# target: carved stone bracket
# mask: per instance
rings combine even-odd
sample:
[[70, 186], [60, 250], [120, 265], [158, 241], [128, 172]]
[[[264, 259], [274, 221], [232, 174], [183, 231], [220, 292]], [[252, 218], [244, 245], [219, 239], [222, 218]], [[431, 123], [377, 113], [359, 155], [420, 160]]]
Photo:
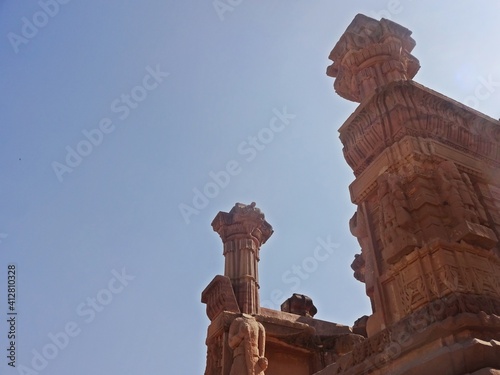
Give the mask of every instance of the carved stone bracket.
[[219, 314], [225, 311], [229, 312], [240, 313], [240, 312], [230, 279], [227, 276], [217, 275], [204, 290], [202, 294], [201, 302], [206, 304], [207, 315], [210, 320], [214, 320]]

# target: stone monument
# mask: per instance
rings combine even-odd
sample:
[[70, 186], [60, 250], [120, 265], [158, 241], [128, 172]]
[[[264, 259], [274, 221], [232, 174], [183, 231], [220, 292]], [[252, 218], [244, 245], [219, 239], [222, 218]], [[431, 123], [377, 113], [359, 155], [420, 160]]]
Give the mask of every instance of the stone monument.
[[238, 204], [228, 213], [220, 212], [211, 224], [222, 239], [226, 263], [224, 276], [216, 276], [201, 295], [210, 321], [207, 338], [207, 364], [205, 375], [275, 375], [360, 375], [364, 374], [383, 375], [473, 375], [500, 374], [500, 162], [500, 122], [412, 81], [420, 67], [419, 62], [411, 53], [415, 45], [409, 30], [389, 20], [377, 20], [358, 14], [332, 50], [327, 75], [333, 77], [335, 91], [344, 98], [361, 104], [339, 129], [344, 155], [355, 176], [350, 188], [351, 200], [358, 207], [349, 223], [350, 231], [358, 240], [361, 250], [352, 263], [355, 278], [364, 283], [372, 306], [372, 315], [359, 318], [352, 328], [315, 319], [316, 308], [309, 297], [295, 294], [282, 304], [282, 312], [263, 308], [259, 304], [258, 267], [260, 248], [274, 232], [255, 205]]
[[273, 375], [283, 374], [292, 375], [312, 374], [335, 362], [340, 356], [352, 350], [355, 344], [362, 341], [363, 337], [354, 333], [350, 327], [327, 322], [313, 318], [317, 310], [310, 298], [296, 293], [283, 303], [281, 312], [260, 307], [259, 296], [258, 265], [260, 258], [260, 248], [272, 235], [273, 229], [255, 203], [248, 205], [238, 203], [228, 212], [219, 212], [213, 221], [212, 226], [222, 239], [225, 259], [224, 275], [217, 275], [202, 293], [202, 301], [207, 307], [207, 315], [211, 321], [207, 334], [207, 362], [205, 375]]
[[500, 254], [498, 246], [500, 231], [500, 122], [478, 112], [412, 81], [419, 68], [419, 62], [411, 53], [415, 43], [409, 30], [386, 19], [379, 21], [358, 14], [329, 54], [333, 63], [327, 70], [327, 75], [335, 78], [334, 89], [341, 97], [361, 103], [339, 130], [345, 159], [354, 171], [355, 179], [350, 188], [352, 202], [357, 205], [357, 210], [350, 223], [351, 231], [358, 239], [361, 248], [352, 265], [357, 279], [365, 283], [366, 292], [372, 303], [373, 312], [366, 321], [367, 340], [318, 374], [434, 374], [447, 375], [500, 373]]

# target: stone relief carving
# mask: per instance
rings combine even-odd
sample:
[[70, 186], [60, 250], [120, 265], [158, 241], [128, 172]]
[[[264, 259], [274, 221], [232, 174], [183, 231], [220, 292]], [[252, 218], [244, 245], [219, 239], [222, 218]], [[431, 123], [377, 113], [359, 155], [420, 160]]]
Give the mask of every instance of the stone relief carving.
[[221, 335], [207, 340], [207, 362], [206, 366], [205, 375], [212, 375], [221, 374], [222, 370], [222, 336]]
[[228, 343], [233, 351], [233, 360], [230, 375], [263, 375], [268, 365], [268, 360], [264, 357], [265, 351], [265, 331], [263, 325], [250, 315], [245, 314], [235, 319], [232, 323], [229, 329]]
[[457, 268], [450, 265], [444, 265], [439, 272], [439, 277], [441, 281], [449, 290], [454, 292], [459, 290], [460, 285], [459, 272]]
[[206, 307], [207, 315], [210, 320], [214, 320], [216, 316], [225, 311], [240, 313], [240, 312], [231, 282], [229, 278], [225, 276], [217, 275], [205, 289], [202, 293], [202, 303], [204, 303], [208, 306]]
[[435, 278], [433, 273], [427, 273], [425, 276], [425, 277], [428, 281], [429, 286], [429, 290], [432, 295], [432, 296], [437, 297], [439, 296], [439, 289]]
[[415, 304], [425, 299], [425, 287], [422, 275], [416, 279], [412, 281], [405, 284], [403, 280], [400, 283], [400, 294], [401, 300], [403, 307], [403, 311], [406, 313], [410, 312], [414, 304]]
[[[500, 155], [500, 128], [497, 121], [478, 114], [472, 110], [407, 79], [416, 71], [418, 61], [410, 61], [412, 44], [408, 33], [395, 32], [391, 23], [365, 19], [358, 16], [331, 53], [332, 64], [326, 74], [336, 78], [335, 89], [344, 98], [364, 103], [339, 129], [345, 157], [357, 177], [350, 190], [352, 201], [360, 207], [349, 223], [351, 231], [361, 245], [361, 254], [356, 255], [351, 266], [357, 279], [366, 282], [367, 293], [372, 300], [373, 314], [370, 318], [368, 339], [340, 358], [327, 373], [385, 373], [394, 371], [397, 366], [392, 364], [383, 370], [377, 364], [391, 361], [391, 343], [403, 349], [413, 340], [431, 340], [427, 334], [415, 337], [430, 325], [446, 320], [441, 327], [432, 327], [428, 332], [448, 331], [452, 326], [472, 322], [483, 328], [484, 320], [490, 319], [499, 323], [500, 300], [498, 294], [500, 287], [499, 249], [500, 227], [500, 192], [498, 174]], [[423, 354], [420, 343], [417, 352]]]
[[359, 14], [350, 27], [350, 31], [346, 31], [328, 57], [334, 62], [327, 70], [327, 75], [336, 78], [334, 85], [336, 92], [341, 96], [349, 100], [360, 102], [377, 88], [383, 86], [389, 82], [412, 78], [420, 67], [418, 60], [410, 53], [416, 42], [396, 24], [391, 21], [384, 19], [379, 22]]
[[358, 280], [362, 282], [366, 281], [365, 277], [365, 273], [366, 261], [363, 253], [367, 251], [368, 241], [368, 229], [365, 216], [359, 207], [349, 222], [349, 227], [352, 234], [356, 237], [361, 248], [362, 252], [361, 254], [356, 254], [354, 260], [351, 265], [354, 272], [354, 277]]
[[444, 224], [451, 229], [450, 236], [453, 241], [459, 241], [463, 240], [471, 244], [480, 246], [487, 249], [491, 249], [498, 241], [494, 232], [489, 228], [489, 224], [485, 209], [478, 197], [475, 189], [469, 177], [466, 173], [460, 173], [454, 162], [450, 161], [444, 161], [437, 166], [436, 173], [436, 184], [440, 191], [441, 203], [445, 213]]
[[462, 172], [462, 177], [465, 184], [467, 188], [470, 193], [471, 198], [473, 202], [472, 208], [473, 208], [478, 218], [479, 224], [487, 224], [488, 221], [485, 209], [483, 205], [480, 201], [473, 185], [468, 174]]
[[411, 345], [414, 335], [425, 330], [426, 327], [432, 324], [441, 322], [447, 318], [456, 316], [463, 313], [473, 313], [478, 314], [481, 310], [486, 315], [485, 320], [490, 328], [500, 324], [500, 301], [483, 296], [457, 293], [450, 296], [434, 301], [418, 310], [392, 326], [361, 342], [351, 352], [340, 358], [332, 372], [339, 374], [345, 372], [353, 366], [361, 364], [366, 364], [366, 368], [370, 369], [374, 367], [382, 367], [384, 363], [388, 362], [391, 358], [378, 358], [380, 363], [377, 362], [377, 357], [388, 352], [392, 345], [397, 344], [401, 348]]
[[384, 246], [384, 257], [391, 263], [397, 260], [397, 256], [406, 254], [420, 244], [418, 239], [412, 232], [413, 222], [409, 212], [409, 207], [407, 198], [401, 186], [399, 178], [393, 174], [386, 173], [380, 176], [378, 180], [379, 189], [378, 190], [378, 196], [380, 203], [380, 222], [379, 220], [381, 240]]
[[459, 191], [458, 182], [461, 178], [459, 173], [454, 163], [450, 161], [446, 161], [441, 163], [436, 171], [437, 175], [437, 184], [440, 190], [443, 205], [448, 214], [445, 222], [450, 225], [453, 226], [457, 224], [465, 219], [465, 206]]

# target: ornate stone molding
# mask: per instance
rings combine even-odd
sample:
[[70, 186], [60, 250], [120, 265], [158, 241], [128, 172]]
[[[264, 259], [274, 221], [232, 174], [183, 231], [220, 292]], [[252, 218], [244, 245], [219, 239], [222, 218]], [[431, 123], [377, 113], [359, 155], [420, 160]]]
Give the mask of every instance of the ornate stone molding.
[[368, 101], [360, 106], [342, 126], [339, 130], [341, 140], [344, 146], [343, 152], [347, 162], [358, 176], [387, 148], [409, 135], [415, 137], [434, 140], [453, 148], [496, 167], [500, 167], [500, 122], [484, 115], [480, 115], [475, 111], [453, 100], [411, 81], [401, 81], [388, 84]]
[[212, 222], [213, 230], [219, 234], [224, 244], [234, 238], [251, 239], [256, 242], [258, 248], [267, 241], [273, 232], [271, 225], [265, 221], [264, 215], [254, 202], [249, 205], [238, 203], [233, 207], [229, 213], [223, 212], [218, 213]]
[[361, 342], [349, 353], [343, 356], [334, 364], [325, 369], [321, 374], [329, 375], [338, 374], [364, 374], [379, 369], [381, 370], [380, 374], [386, 373], [384, 368], [406, 352], [416, 349], [422, 345], [440, 337], [445, 329], [449, 334], [464, 329], [474, 330], [476, 337], [481, 338], [485, 332], [485, 338], [494, 336], [500, 340], [500, 300], [479, 295], [455, 293], [427, 305], [404, 319]]
[[202, 294], [201, 302], [206, 304], [207, 315], [212, 322], [219, 314], [225, 311], [229, 312], [240, 313], [240, 310], [229, 278], [221, 275], [217, 275], [204, 290]]
[[349, 100], [360, 102], [372, 95], [376, 89], [394, 81], [413, 79], [420, 66], [417, 59], [410, 53], [416, 42], [410, 37], [411, 31], [385, 18], [380, 21], [358, 14], [342, 36], [328, 57], [334, 62], [327, 70], [327, 75], [336, 78], [334, 85], [336, 92], [341, 96]]

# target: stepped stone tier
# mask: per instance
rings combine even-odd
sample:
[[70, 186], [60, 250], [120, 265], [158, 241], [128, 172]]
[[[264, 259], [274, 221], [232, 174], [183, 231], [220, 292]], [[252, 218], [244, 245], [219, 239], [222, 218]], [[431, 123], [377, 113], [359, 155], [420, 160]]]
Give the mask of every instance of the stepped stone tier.
[[412, 81], [420, 66], [418, 60], [410, 54], [415, 44], [409, 30], [389, 20], [376, 20], [357, 14], [330, 54], [333, 63], [326, 72], [335, 79], [333, 88], [344, 98], [361, 104], [339, 129], [345, 158], [356, 177], [349, 187], [352, 201], [358, 207], [349, 223], [350, 231], [358, 240], [361, 250], [352, 263], [355, 278], [364, 283], [372, 308], [372, 315], [362, 317], [349, 327], [314, 319], [316, 308], [309, 297], [295, 294], [282, 303], [282, 312], [263, 308], [259, 304], [258, 264], [260, 248], [272, 234], [272, 229], [256, 206], [238, 204], [228, 213], [219, 213], [212, 224], [222, 238], [226, 263], [224, 276], [216, 276], [202, 294], [210, 322], [206, 343], [208, 349], [206, 375], [360, 375], [364, 374], [385, 375], [473, 375], [500, 374], [500, 152], [500, 122]]

